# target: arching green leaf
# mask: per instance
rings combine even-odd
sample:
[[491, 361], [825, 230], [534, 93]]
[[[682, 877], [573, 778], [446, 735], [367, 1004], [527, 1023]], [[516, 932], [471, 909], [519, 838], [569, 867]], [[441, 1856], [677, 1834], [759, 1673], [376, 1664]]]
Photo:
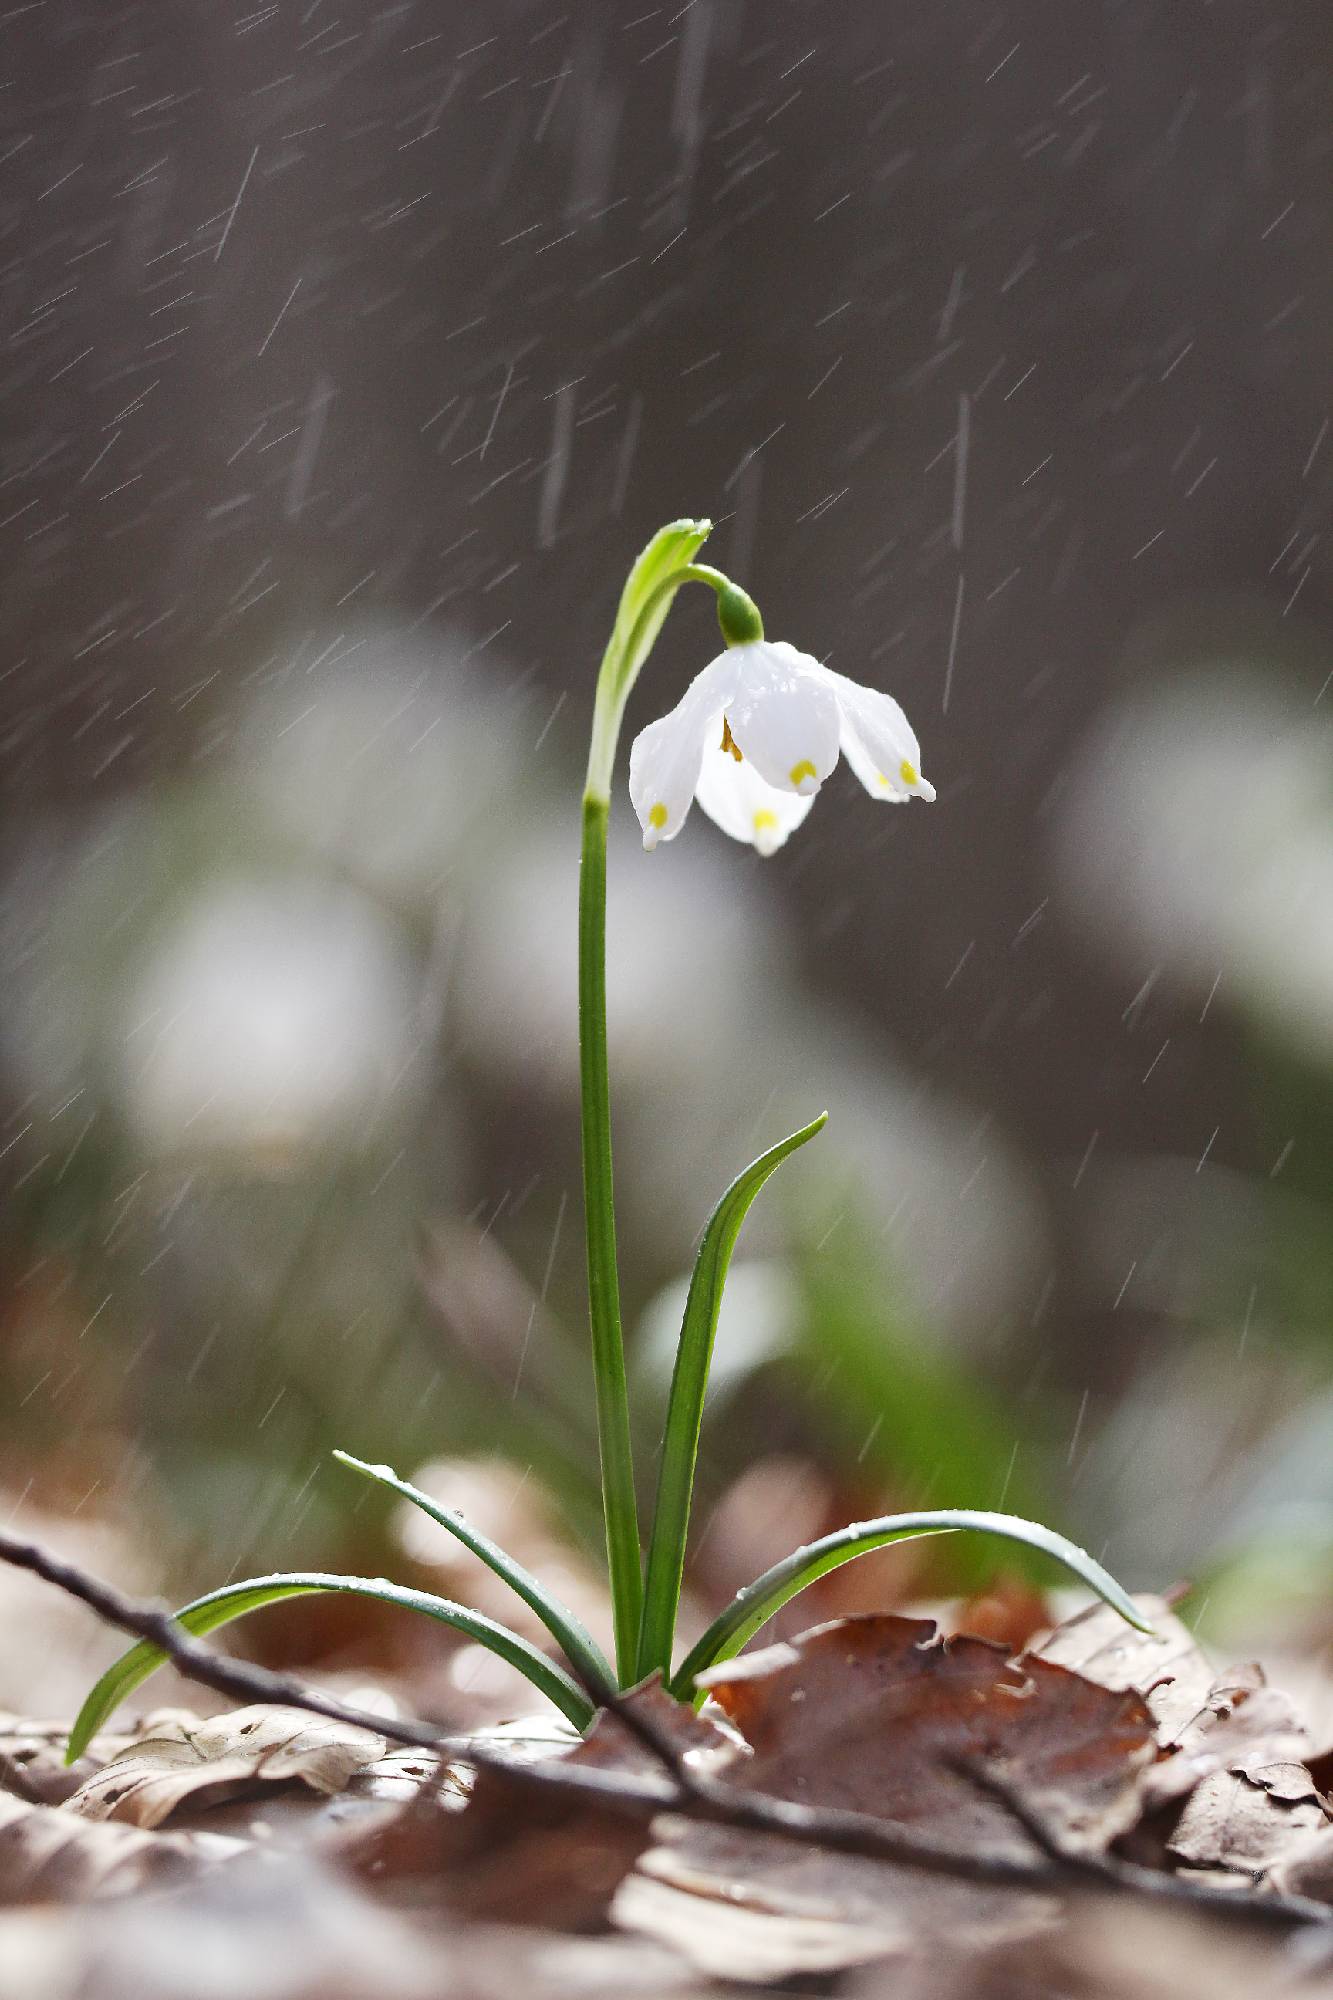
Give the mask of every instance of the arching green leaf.
[[[231, 1584], [191, 1602], [174, 1616], [185, 1631], [199, 1637], [238, 1617], [295, 1596], [328, 1592], [359, 1595], [430, 1616], [466, 1634], [518, 1669], [579, 1729], [585, 1728], [593, 1715], [593, 1704], [565, 1672], [517, 1634], [478, 1613], [450, 1601], [382, 1579], [313, 1573], [283, 1573]], [[70, 1733], [66, 1762], [74, 1762], [119, 1704], [168, 1659], [164, 1650], [149, 1641], [140, 1641], [111, 1666], [88, 1694]]]
[[1080, 1547], [1040, 1524], [1002, 1513], [962, 1510], [943, 1510], [889, 1516], [848, 1526], [797, 1550], [741, 1590], [695, 1645], [671, 1681], [671, 1690], [681, 1701], [693, 1698], [696, 1675], [713, 1665], [732, 1658], [777, 1610], [818, 1578], [842, 1564], [894, 1542], [935, 1533], [969, 1531], [994, 1534], [1043, 1552], [1062, 1564], [1138, 1630], [1151, 1630], [1132, 1600], [1110, 1574]]
[[645, 1582], [638, 1657], [638, 1675], [669, 1668], [679, 1602], [700, 1433], [717, 1321], [731, 1256], [743, 1219], [761, 1187], [782, 1161], [817, 1134], [828, 1120], [823, 1114], [764, 1153], [733, 1181], [712, 1213], [699, 1246], [688, 1293], [671, 1386]]

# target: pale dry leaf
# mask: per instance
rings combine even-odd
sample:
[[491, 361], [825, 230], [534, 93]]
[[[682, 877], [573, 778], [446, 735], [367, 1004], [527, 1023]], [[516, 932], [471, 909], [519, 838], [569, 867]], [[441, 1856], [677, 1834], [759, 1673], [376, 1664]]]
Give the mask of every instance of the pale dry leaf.
[[1194, 1868], [1223, 1871], [1253, 1883], [1306, 1845], [1311, 1836], [1330, 1826], [1330, 1818], [1304, 1765], [1285, 1761], [1267, 1761], [1262, 1748], [1205, 1777], [1189, 1795], [1168, 1845], [1170, 1855]]
[[96, 1737], [83, 1758], [73, 1768], [64, 1763], [70, 1725], [67, 1719], [52, 1720], [0, 1715], [0, 1748], [25, 1777], [30, 1787], [40, 1795], [40, 1803], [60, 1804], [73, 1795], [92, 1772], [135, 1742], [137, 1732], [108, 1732]]
[[715, 1987], [705, 1990], [674, 1953], [619, 1935], [572, 1939], [510, 1926], [461, 1928], [437, 1912], [388, 1911], [324, 1867], [288, 1858], [231, 1869], [165, 1896], [137, 1897], [84, 1909], [0, 1913], [0, 2000], [516, 2000], [711, 2000], [722, 2000]]
[[1309, 1979], [1301, 1976], [1301, 1955], [1263, 1933], [1137, 1900], [1089, 1895], [1070, 1902], [1061, 1921], [1035, 1937], [1003, 1942], [980, 1951], [959, 1949], [952, 1938], [938, 1939], [905, 1965], [872, 1969], [849, 1982], [846, 2000], [1270, 2000], [1328, 2000], [1330, 1984], [1313, 1965]]
[[1333, 1824], [1326, 1824], [1298, 1843], [1294, 1842], [1267, 1877], [1269, 1885], [1280, 1893], [1296, 1895], [1333, 1905]]
[[470, 1792], [470, 1773], [456, 1763], [448, 1762], [424, 1750], [415, 1750], [404, 1746], [390, 1748], [386, 1754], [354, 1773], [347, 1783], [344, 1797], [379, 1804], [408, 1804], [426, 1784], [432, 1786], [442, 1803], [461, 1810]]
[[1256, 1765], [1293, 1767], [1302, 1773], [1300, 1780], [1291, 1779], [1302, 1797], [1310, 1796], [1313, 1782], [1303, 1763], [1310, 1750], [1309, 1734], [1288, 1695], [1265, 1684], [1262, 1669], [1255, 1665], [1229, 1670], [1217, 1679], [1197, 1713], [1163, 1747], [1166, 1753], [1145, 1780], [1145, 1808], [1152, 1809], [1184, 1797], [1214, 1774], [1229, 1770], [1251, 1771]]
[[326, 1798], [344, 1789], [352, 1776], [384, 1756], [385, 1740], [376, 1734], [294, 1710], [264, 1704], [203, 1721], [178, 1712], [149, 1718], [155, 1732], [114, 1757], [67, 1801], [64, 1810], [95, 1820], [117, 1819], [146, 1829], [157, 1827], [187, 1800], [195, 1809], [231, 1799], [255, 1787], [300, 1783]]
[[907, 1951], [914, 1934], [911, 1926], [886, 1898], [879, 1916], [852, 1922], [848, 1917], [787, 1912], [702, 1893], [658, 1875], [659, 1851], [653, 1849], [619, 1887], [612, 1905], [612, 1919], [624, 1930], [672, 1949], [704, 1976], [755, 1985], [839, 1972]]
[[[276, 1861], [251, 1854], [228, 1867], [185, 1883], [170, 1895], [131, 1896], [93, 1909], [46, 1912], [44, 1930], [35, 1936], [28, 1915], [0, 1919], [0, 2000], [472, 2000], [460, 1945], [383, 1909], [325, 1868], [290, 1855]], [[176, 1836], [82, 1824], [85, 1835], [113, 1835], [161, 1847]]]
[[[462, 1934], [461, 1953], [466, 1963], [466, 1992], [463, 2000], [583, 2000], [686, 2000], [726, 2000], [711, 1983], [706, 1988], [674, 1950], [626, 1935], [562, 1936], [528, 1928], [472, 1925]], [[438, 1992], [431, 2000], [446, 2000]]]
[[236, 1858], [246, 1849], [242, 1841], [202, 1832], [155, 1836], [129, 1826], [92, 1824], [56, 1806], [31, 1805], [0, 1795], [0, 1904], [61, 1903], [116, 1896], [177, 1882], [198, 1869]]

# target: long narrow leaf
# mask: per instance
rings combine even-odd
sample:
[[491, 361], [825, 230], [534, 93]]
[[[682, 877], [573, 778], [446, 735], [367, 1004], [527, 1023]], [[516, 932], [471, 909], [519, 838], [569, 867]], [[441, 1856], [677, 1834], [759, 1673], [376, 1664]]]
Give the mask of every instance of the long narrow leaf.
[[[174, 1616], [184, 1630], [198, 1636], [267, 1605], [300, 1595], [330, 1592], [364, 1596], [430, 1616], [461, 1631], [517, 1668], [580, 1730], [588, 1726], [594, 1706], [564, 1671], [517, 1634], [476, 1612], [442, 1598], [381, 1579], [310, 1572], [278, 1574], [228, 1585], [191, 1602]], [[168, 1659], [165, 1651], [149, 1641], [140, 1641], [111, 1666], [88, 1694], [70, 1733], [66, 1762], [76, 1761], [108, 1717], [128, 1695]]]
[[699, 1246], [688, 1293], [671, 1386], [646, 1575], [638, 1657], [640, 1677], [658, 1668], [669, 1671], [681, 1586], [698, 1448], [717, 1322], [731, 1256], [744, 1217], [763, 1184], [782, 1161], [817, 1134], [827, 1121], [825, 1113], [764, 1153], [733, 1181], [712, 1213]]
[[456, 1538], [502, 1579], [535, 1613], [556, 1640], [586, 1687], [595, 1692], [615, 1690], [615, 1679], [608, 1661], [582, 1623], [528, 1571], [456, 1511], [443, 1509], [424, 1492], [402, 1478], [387, 1464], [368, 1464], [341, 1450], [333, 1451], [334, 1458], [366, 1478], [401, 1495]]
[[822, 1575], [848, 1561], [896, 1541], [935, 1533], [971, 1530], [997, 1535], [1044, 1552], [1060, 1562], [1139, 1631], [1151, 1629], [1126, 1593], [1101, 1565], [1076, 1545], [1043, 1525], [1001, 1513], [944, 1509], [936, 1512], [902, 1514], [850, 1525], [797, 1550], [740, 1591], [694, 1646], [671, 1682], [671, 1690], [681, 1701], [693, 1698], [695, 1676], [709, 1667], [733, 1657], [778, 1609]]

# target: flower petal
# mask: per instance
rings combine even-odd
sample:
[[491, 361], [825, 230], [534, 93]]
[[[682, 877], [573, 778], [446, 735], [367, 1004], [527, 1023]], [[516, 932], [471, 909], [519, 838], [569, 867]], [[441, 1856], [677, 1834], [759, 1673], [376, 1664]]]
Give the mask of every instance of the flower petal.
[[749, 760], [737, 762], [730, 753], [711, 743], [705, 748], [696, 793], [699, 805], [725, 834], [754, 846], [762, 856], [772, 855], [803, 820], [814, 803], [814, 792], [802, 796], [769, 785]]
[[900, 705], [888, 694], [864, 687], [839, 674], [831, 673], [841, 715], [841, 748], [856, 775], [873, 797], [899, 803], [913, 796], [933, 801], [936, 789], [920, 775], [920, 745]]
[[731, 734], [743, 754], [771, 787], [812, 797], [835, 766], [839, 752], [839, 708], [831, 677], [820, 663], [785, 642], [758, 641], [731, 649], [739, 669], [738, 686], [726, 712]]
[[680, 831], [692, 801], [706, 745], [715, 731], [720, 743], [723, 713], [737, 680], [731, 653], [716, 659], [694, 679], [676, 707], [638, 733], [630, 751], [629, 784], [631, 799], [643, 830], [644, 849], [650, 852], [660, 840], [670, 840]]

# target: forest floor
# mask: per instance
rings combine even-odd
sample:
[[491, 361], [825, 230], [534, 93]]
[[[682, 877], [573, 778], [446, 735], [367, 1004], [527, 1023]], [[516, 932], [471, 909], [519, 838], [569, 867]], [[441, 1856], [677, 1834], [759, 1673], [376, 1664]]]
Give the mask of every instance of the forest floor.
[[[1024, 1650], [894, 1612], [841, 1618], [711, 1671], [707, 1706], [696, 1716], [650, 1685], [604, 1710], [583, 1742], [557, 1718], [520, 1719], [451, 1733], [404, 1720], [402, 1691], [284, 1680], [186, 1643], [176, 1666], [233, 1698], [220, 1713], [156, 1707], [65, 1766], [66, 1720], [0, 1715], [0, 2000], [513, 2000], [660, 1999], [763, 1991], [936, 1999], [1250, 2000], [1256, 1994], [1333, 1995], [1333, 1768], [1326, 1699], [1288, 1696], [1253, 1662], [1218, 1671], [1165, 1601], [1141, 1599], [1151, 1635], [1095, 1606], [1036, 1636]], [[68, 1571], [56, 1580], [132, 1630], [156, 1630], [152, 1608], [98, 1603], [96, 1581]], [[31, 1546], [9, 1541], [0, 1556], [32, 1569]]]

